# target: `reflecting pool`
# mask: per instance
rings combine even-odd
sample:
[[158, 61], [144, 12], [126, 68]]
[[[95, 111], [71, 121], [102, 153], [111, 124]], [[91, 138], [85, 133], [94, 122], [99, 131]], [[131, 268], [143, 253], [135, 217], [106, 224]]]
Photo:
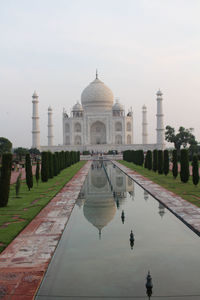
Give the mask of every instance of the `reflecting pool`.
[[[71, 299], [75, 300], [86, 299], [163, 299], [178, 300], [185, 299], [189, 300], [200, 299], [200, 238], [171, 213], [161, 204], [112, 164], [107, 162], [102, 163], [94, 162], [90, 170], [65, 230], [38, 293], [36, 299], [40, 300], [49, 299]], [[152, 290], [146, 289], [148, 271], [150, 271], [153, 286]], [[130, 241], [131, 229], [133, 234], [133, 240]]]

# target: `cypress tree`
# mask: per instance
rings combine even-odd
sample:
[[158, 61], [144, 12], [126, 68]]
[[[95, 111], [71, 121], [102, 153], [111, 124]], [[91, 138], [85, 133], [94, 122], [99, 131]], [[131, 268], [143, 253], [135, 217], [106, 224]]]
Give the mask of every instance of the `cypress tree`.
[[33, 186], [33, 179], [32, 168], [30, 154], [28, 153], [26, 154], [25, 163], [26, 179], [26, 183], [28, 187], [29, 191], [30, 191], [30, 190]]
[[148, 164], [148, 150], [145, 157], [144, 167], [147, 168]]
[[148, 155], [147, 166], [148, 170], [151, 170], [152, 168], [152, 151], [150, 150], [148, 150]]
[[182, 182], [185, 183], [189, 180], [189, 164], [188, 151], [185, 149], [181, 149], [180, 163], [181, 167], [180, 176]]
[[193, 157], [192, 166], [192, 176], [193, 184], [196, 185], [198, 184], [199, 180], [199, 171], [198, 158], [195, 154]]
[[78, 151], [78, 163], [80, 160], [80, 151]]
[[17, 178], [17, 180], [15, 184], [15, 187], [16, 197], [18, 197], [21, 185], [21, 173], [20, 173]]
[[142, 166], [144, 162], [144, 154], [143, 150], [139, 150], [139, 155], [140, 153], [139, 157], [140, 155], [139, 164], [140, 165]]
[[164, 168], [164, 173], [166, 176], [169, 172], [169, 154], [168, 150], [164, 150], [164, 163], [163, 170]]
[[176, 178], [178, 174], [178, 160], [177, 151], [175, 148], [172, 153], [172, 161], [173, 165], [172, 169], [173, 177]]
[[55, 153], [53, 153], [53, 164], [54, 168], [53, 166], [54, 176], [57, 176], [58, 172], [57, 174], [57, 157]]
[[53, 163], [53, 157], [51, 152], [49, 150], [48, 154], [48, 158], [49, 172], [49, 178], [53, 178], [54, 175], [53, 166], [54, 168]]
[[36, 167], [36, 171], [35, 176], [37, 184], [37, 186], [39, 181], [40, 175], [40, 164], [39, 160], [37, 160]]
[[41, 178], [42, 182], [47, 182], [49, 177], [48, 174], [48, 153], [44, 151], [45, 152], [42, 152], [41, 170]]
[[11, 169], [12, 165], [12, 154], [10, 153], [4, 153], [2, 156], [2, 165], [0, 169], [0, 207], [8, 206], [7, 205], [9, 196], [10, 186]]
[[153, 171], [156, 172], [158, 167], [158, 153], [157, 149], [154, 149], [153, 152]]
[[163, 174], [163, 151], [162, 150], [158, 150], [158, 172], [159, 174]]

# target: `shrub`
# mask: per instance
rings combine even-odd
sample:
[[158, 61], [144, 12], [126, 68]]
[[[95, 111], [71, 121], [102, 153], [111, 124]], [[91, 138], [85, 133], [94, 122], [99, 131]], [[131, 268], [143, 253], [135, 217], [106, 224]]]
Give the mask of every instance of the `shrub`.
[[26, 183], [28, 187], [29, 191], [30, 191], [30, 190], [33, 186], [33, 179], [32, 168], [30, 154], [28, 153], [26, 154], [25, 163], [26, 179]]
[[158, 172], [159, 174], [163, 174], [163, 151], [162, 150], [158, 150]]
[[164, 150], [164, 166], [163, 167], [164, 173], [166, 176], [169, 172], [169, 154], [168, 150]]
[[12, 165], [12, 154], [10, 153], [4, 153], [2, 156], [2, 165], [0, 171], [0, 207], [3, 207], [7, 205], [9, 196], [10, 186], [11, 169]]
[[189, 164], [188, 151], [185, 149], [181, 149], [180, 163], [181, 167], [180, 176], [182, 182], [185, 183], [189, 180]]
[[153, 152], [153, 171], [156, 172], [158, 167], [158, 153], [157, 149], [154, 149]]
[[40, 177], [40, 164], [39, 160], [37, 160], [36, 167], [36, 171], [35, 176], [37, 184], [38, 186], [38, 182]]
[[178, 174], [178, 158], [177, 151], [175, 148], [172, 153], [172, 161], [173, 165], [172, 169], [173, 177], [176, 178]]
[[195, 154], [193, 157], [192, 166], [192, 176], [193, 184], [196, 185], [198, 184], [199, 180], [199, 171], [198, 158]]
[[15, 186], [16, 197], [20, 196], [19, 195], [19, 193], [21, 185], [21, 173], [20, 173], [17, 178], [17, 180]]
[[42, 152], [41, 170], [41, 178], [42, 182], [47, 182], [49, 177], [48, 162], [48, 152], [44, 152], [46, 151]]

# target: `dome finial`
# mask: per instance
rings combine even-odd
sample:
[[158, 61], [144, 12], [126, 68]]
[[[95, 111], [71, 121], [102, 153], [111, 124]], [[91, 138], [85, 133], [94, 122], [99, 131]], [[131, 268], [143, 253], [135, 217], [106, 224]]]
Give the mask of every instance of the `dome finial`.
[[96, 79], [98, 79], [98, 70], [96, 68]]

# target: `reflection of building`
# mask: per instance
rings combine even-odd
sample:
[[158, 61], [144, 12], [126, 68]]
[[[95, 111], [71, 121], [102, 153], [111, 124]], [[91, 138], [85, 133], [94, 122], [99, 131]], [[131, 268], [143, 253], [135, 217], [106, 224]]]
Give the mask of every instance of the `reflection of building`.
[[[48, 111], [49, 120], [48, 125], [48, 146], [42, 146], [41, 149], [44, 150], [59, 151], [64, 150], [78, 150], [82, 152], [83, 150], [96, 151], [118, 150], [119, 151], [131, 149], [143, 149], [145, 150], [158, 148], [161, 149], [164, 147], [164, 129], [162, 103], [162, 95], [161, 91], [157, 91], [157, 143], [153, 144], [147, 144], [147, 110], [145, 106], [143, 106], [142, 136], [143, 140], [142, 144], [133, 144], [133, 117], [132, 108], [126, 113], [123, 105], [117, 100], [114, 102], [113, 92], [98, 78], [98, 74], [96, 72], [96, 77], [83, 91], [81, 95], [81, 103], [77, 102], [73, 107], [69, 115], [64, 109], [63, 111], [63, 143], [59, 146], [53, 146], [53, 132], [52, 109]], [[33, 95], [33, 125], [32, 136], [33, 140], [32, 147], [40, 148], [39, 112], [38, 109], [38, 96], [35, 92]]]
[[[104, 169], [101, 163], [97, 162], [93, 162], [92, 167], [87, 177], [83, 187], [80, 194], [80, 198], [76, 203], [78, 206], [83, 205], [83, 212], [85, 217], [92, 225], [98, 229], [100, 235], [103, 228], [109, 224], [115, 216], [117, 203], [116, 202], [116, 198], [113, 197], [113, 192], [109, 183]], [[116, 196], [119, 202], [120, 206], [127, 196], [127, 192], [133, 190], [133, 181], [131, 185], [130, 180], [128, 186], [128, 178], [117, 168], [113, 168], [113, 164], [108, 164], [106, 167], [106, 171], [113, 186], [113, 190], [116, 191]]]
[[158, 206], [159, 210], [159, 214], [161, 217], [162, 218], [163, 217], [165, 213], [165, 209], [164, 205], [159, 202], [159, 208]]

